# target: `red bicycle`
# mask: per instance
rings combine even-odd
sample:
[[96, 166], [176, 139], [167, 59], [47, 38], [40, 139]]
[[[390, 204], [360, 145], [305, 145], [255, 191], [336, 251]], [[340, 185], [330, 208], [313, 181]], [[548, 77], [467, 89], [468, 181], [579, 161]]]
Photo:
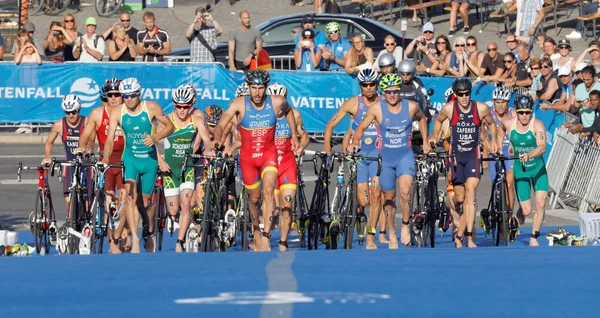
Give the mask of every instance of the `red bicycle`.
[[37, 253], [41, 252], [43, 246], [48, 253], [50, 249], [51, 241], [56, 241], [56, 228], [53, 227], [55, 233], [50, 233], [51, 228], [51, 224], [56, 224], [56, 218], [51, 196], [51, 193], [48, 181], [48, 175], [51, 168], [47, 166], [39, 166], [33, 167], [23, 166], [21, 161], [19, 164], [17, 174], [18, 181], [21, 182], [21, 174], [22, 170], [38, 170], [38, 189], [35, 201], [35, 209], [30, 217], [30, 224], [34, 237], [35, 246]]

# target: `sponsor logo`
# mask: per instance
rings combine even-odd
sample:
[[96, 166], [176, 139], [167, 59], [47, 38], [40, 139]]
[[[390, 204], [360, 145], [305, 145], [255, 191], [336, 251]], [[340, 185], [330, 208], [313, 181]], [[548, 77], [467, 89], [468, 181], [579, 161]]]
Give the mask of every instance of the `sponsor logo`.
[[77, 95], [80, 98], [82, 107], [85, 108], [93, 107], [97, 102], [99, 97], [100, 89], [96, 82], [90, 78], [80, 78], [73, 83], [70, 88], [70, 93]]

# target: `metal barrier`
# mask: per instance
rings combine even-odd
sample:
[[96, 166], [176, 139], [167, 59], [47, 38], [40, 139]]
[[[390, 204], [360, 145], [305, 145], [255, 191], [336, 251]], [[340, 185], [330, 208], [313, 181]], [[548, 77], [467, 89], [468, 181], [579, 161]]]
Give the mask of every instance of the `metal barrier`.
[[[294, 58], [293, 54], [292, 56], [284, 55], [279, 56], [270, 56], [271, 63], [272, 65], [272, 69], [279, 70], [295, 70]], [[165, 56], [164, 58], [165, 62], [172, 63], [190, 63], [190, 56]], [[216, 62], [222, 65], [224, 63]]]
[[576, 155], [576, 150], [579, 144], [579, 139], [578, 135], [570, 134], [566, 128], [560, 127], [555, 132], [554, 142], [547, 163], [547, 168], [549, 181], [550, 203], [552, 209], [555, 209], [558, 202], [564, 208], [565, 204], [564, 202], [567, 198], [564, 194], [564, 187]]

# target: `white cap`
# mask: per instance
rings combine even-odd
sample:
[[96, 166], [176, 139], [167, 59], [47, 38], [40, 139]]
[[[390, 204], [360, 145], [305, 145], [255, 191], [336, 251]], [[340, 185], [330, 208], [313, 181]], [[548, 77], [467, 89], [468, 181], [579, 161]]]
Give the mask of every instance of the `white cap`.
[[578, 72], [580, 71], [585, 67], [589, 65], [585, 62], [581, 62], [577, 63], [575, 68], [575, 72]]
[[558, 76], [563, 76], [572, 74], [570, 68], [566, 65], [558, 69]]

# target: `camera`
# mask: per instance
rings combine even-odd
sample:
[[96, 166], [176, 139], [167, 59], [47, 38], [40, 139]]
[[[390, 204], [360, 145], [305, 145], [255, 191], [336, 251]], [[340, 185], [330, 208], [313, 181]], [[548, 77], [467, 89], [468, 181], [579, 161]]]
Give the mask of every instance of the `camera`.
[[422, 46], [423, 45], [426, 45], [426, 40], [423, 38], [421, 41]]

